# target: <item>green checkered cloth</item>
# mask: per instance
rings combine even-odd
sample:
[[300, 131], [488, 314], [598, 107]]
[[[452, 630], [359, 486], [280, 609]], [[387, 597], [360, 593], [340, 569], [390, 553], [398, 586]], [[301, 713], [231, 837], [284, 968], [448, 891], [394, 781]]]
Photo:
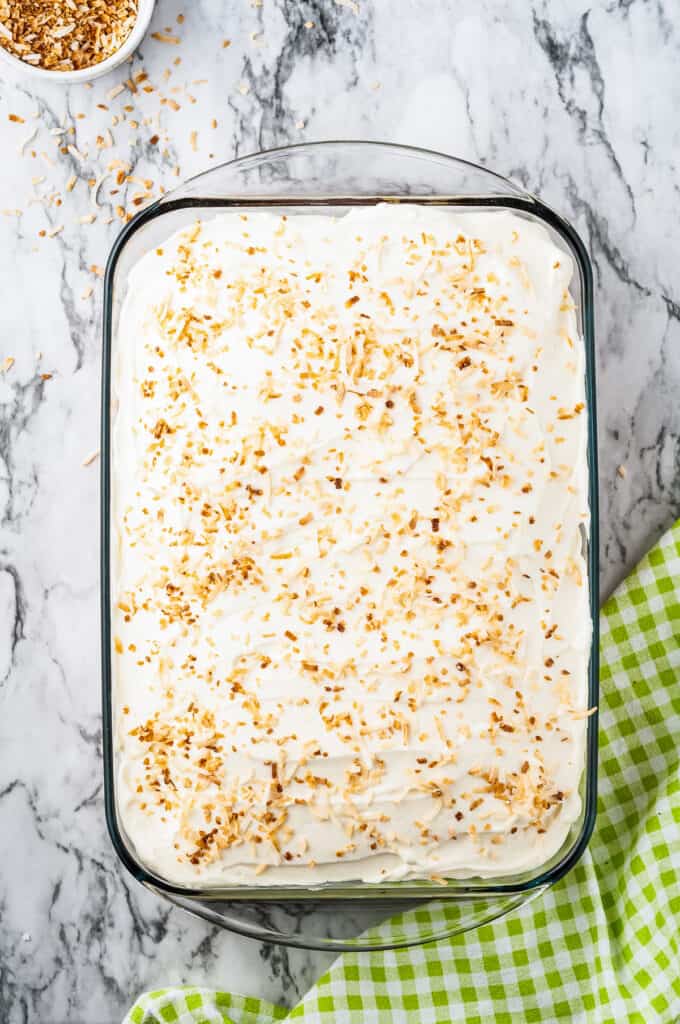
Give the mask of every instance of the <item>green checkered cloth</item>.
[[[196, 988], [173, 988], [144, 994], [133, 1007], [123, 1024], [268, 1024], [280, 1020], [335, 1024], [451, 1024], [505, 1024], [564, 1021], [583, 1024], [676, 1024], [680, 1014], [680, 522], [656, 546], [603, 608], [601, 627], [601, 743], [598, 821], [588, 851], [568, 876], [529, 904], [496, 922], [449, 939], [399, 951], [344, 954], [291, 1011], [256, 999]], [[446, 923], [447, 906], [435, 903], [380, 926], [385, 936], [429, 922], [434, 929]]]

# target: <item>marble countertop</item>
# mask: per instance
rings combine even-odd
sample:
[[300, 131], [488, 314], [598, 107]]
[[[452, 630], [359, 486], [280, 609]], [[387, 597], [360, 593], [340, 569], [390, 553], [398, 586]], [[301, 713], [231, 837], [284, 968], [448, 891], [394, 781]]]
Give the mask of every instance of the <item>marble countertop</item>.
[[[174, 982], [217, 985], [291, 1005], [311, 985], [330, 958], [258, 944], [198, 922], [143, 890], [118, 866], [103, 821], [98, 626], [98, 463], [87, 459], [98, 447], [102, 266], [126, 211], [204, 168], [254, 150], [297, 141], [338, 137], [399, 141], [455, 153], [509, 175], [575, 222], [592, 254], [596, 277], [602, 585], [606, 593], [680, 511], [680, 258], [677, 154], [680, 150], [680, 20], [670, 4], [606, 0], [548, 2], [401, 0], [398, 4], [323, 0], [196, 1], [183, 7], [174, 0], [160, 0], [151, 31], [132, 63], [86, 88], [4, 77], [0, 89], [0, 296], [0, 769], [0, 1019], [7, 1024], [114, 1024], [141, 989]], [[134, 90], [114, 88], [131, 76]]]

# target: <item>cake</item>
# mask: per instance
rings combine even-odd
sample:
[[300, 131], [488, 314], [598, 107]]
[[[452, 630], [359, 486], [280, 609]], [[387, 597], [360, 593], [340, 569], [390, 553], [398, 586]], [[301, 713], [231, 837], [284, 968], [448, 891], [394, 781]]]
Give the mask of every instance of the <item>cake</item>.
[[244, 210], [204, 216], [145, 255], [131, 271], [115, 340], [112, 469], [112, 644], [117, 810], [124, 833], [141, 863], [163, 879], [186, 886], [287, 886], [517, 875], [542, 865], [560, 849], [581, 811], [591, 627], [584, 543], [589, 528], [583, 347], [570, 292], [572, 260], [534, 221], [503, 210], [468, 211], [424, 205], [386, 203], [323, 213]]

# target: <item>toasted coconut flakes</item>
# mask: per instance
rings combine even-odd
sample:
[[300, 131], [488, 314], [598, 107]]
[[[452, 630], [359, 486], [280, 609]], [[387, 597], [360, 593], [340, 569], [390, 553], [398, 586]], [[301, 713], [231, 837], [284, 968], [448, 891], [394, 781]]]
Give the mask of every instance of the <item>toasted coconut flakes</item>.
[[[27, 63], [54, 71], [70, 71], [92, 66], [114, 53], [130, 34], [137, 18], [137, 0], [90, 0], [86, 3], [65, 0], [60, 3], [43, 4], [39, 3], [4, 4], [2, 32], [0, 36], [0, 45]], [[91, 82], [85, 86], [91, 88]]]
[[570, 717], [575, 721], [585, 719], [591, 716], [599, 709], [595, 706], [591, 708], [586, 710], [575, 710], [570, 713]]
[[94, 289], [92, 286], [87, 286], [84, 290], [81, 295], [81, 300], [86, 300], [90, 298], [93, 293]]
[[617, 473], [621, 479], [625, 479], [627, 476], [627, 469], [625, 465], [622, 464], [617, 467]]
[[60, 39], [65, 37], [73, 32], [76, 26], [74, 22], [72, 22], [59, 28], [54, 28], [51, 34], [53, 39]]
[[3, 374], [10, 370], [13, 365], [14, 365], [15, 361], [14, 357], [8, 355], [4, 360], [1, 369]]
[[93, 463], [99, 456], [100, 452], [99, 449], [93, 451], [88, 455], [84, 459], [81, 464], [84, 467], [86, 467]]

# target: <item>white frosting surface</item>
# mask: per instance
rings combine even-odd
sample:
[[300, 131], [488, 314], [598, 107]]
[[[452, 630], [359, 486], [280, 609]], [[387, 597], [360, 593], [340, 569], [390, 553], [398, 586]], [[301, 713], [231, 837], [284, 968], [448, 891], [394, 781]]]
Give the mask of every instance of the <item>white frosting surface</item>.
[[504, 211], [466, 212], [384, 203], [333, 216], [229, 212], [177, 234], [133, 268], [118, 331], [114, 369], [112, 616], [119, 815], [139, 860], [165, 879], [190, 885], [279, 884], [505, 875], [537, 867], [557, 852], [579, 812], [591, 629], [581, 535], [588, 527], [584, 353], [568, 288], [574, 268], [542, 227]]

